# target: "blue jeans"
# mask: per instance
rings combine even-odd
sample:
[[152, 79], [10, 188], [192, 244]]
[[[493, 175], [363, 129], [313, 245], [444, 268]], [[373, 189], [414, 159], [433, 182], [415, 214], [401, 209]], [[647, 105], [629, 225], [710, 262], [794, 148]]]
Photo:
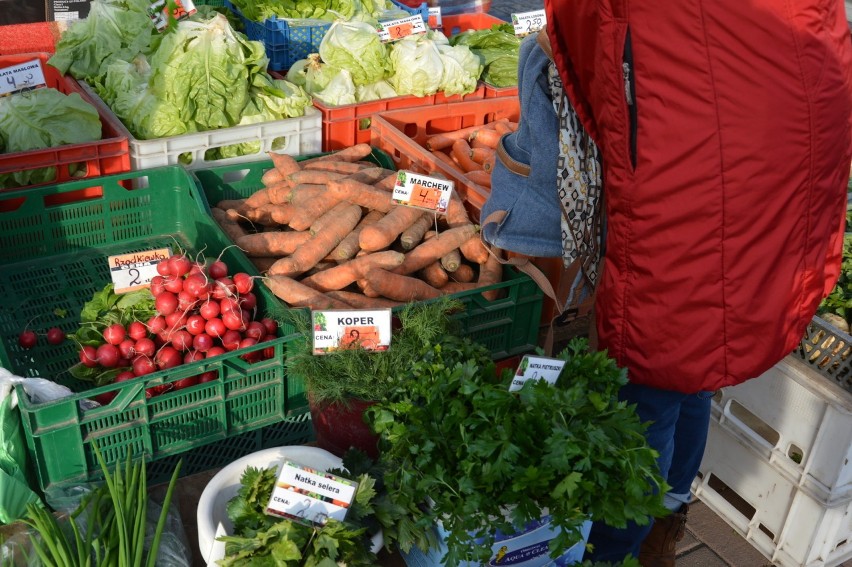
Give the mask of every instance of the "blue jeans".
[[[665, 496], [665, 505], [673, 511], [689, 501], [691, 484], [697, 474], [705, 448], [709, 424], [711, 392], [701, 392], [697, 394], [686, 394], [627, 383], [619, 392], [619, 398], [637, 406], [636, 410], [641, 422], [652, 422], [646, 432], [647, 442], [659, 452], [658, 462], [661, 473], [672, 488]], [[588, 542], [594, 546], [593, 552], [587, 552], [585, 559], [614, 562], [622, 561], [627, 554], [638, 556], [640, 545], [651, 529], [651, 524], [640, 526], [630, 522], [625, 529], [617, 529], [595, 521]]]

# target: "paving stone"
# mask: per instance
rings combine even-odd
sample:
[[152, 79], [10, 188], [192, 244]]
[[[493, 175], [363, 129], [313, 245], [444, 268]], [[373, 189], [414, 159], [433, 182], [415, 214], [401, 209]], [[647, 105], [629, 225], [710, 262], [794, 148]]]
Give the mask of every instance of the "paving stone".
[[690, 507], [686, 530], [732, 567], [766, 567], [772, 565], [769, 561], [720, 517], [700, 501], [696, 501]]

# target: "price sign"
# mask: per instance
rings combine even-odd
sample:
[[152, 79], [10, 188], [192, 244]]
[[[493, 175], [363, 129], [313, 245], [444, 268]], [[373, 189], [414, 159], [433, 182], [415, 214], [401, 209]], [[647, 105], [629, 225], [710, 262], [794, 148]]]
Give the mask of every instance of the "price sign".
[[442, 22], [441, 7], [429, 7], [428, 10], [428, 24], [429, 28], [435, 30], [443, 28]]
[[382, 42], [395, 41], [414, 34], [423, 33], [427, 31], [422, 17], [417, 15], [404, 18], [383, 22], [379, 22], [377, 30], [380, 38]]
[[515, 35], [521, 36], [536, 32], [543, 28], [547, 23], [545, 10], [540, 10], [517, 13], [512, 13], [511, 16]]
[[188, 17], [196, 13], [196, 8], [192, 0], [174, 0], [174, 7], [170, 8], [167, 0], [154, 0], [148, 8], [149, 15], [157, 30], [161, 32], [168, 26], [169, 20], [169, 15], [178, 20]]
[[330, 519], [343, 521], [354, 497], [358, 483], [354, 481], [289, 461], [284, 461], [266, 510], [267, 514], [288, 518], [307, 524], [324, 525]]
[[526, 381], [531, 380], [539, 380], [543, 379], [551, 384], [555, 384], [559, 375], [564, 367], [566, 361], [558, 359], [546, 357], [536, 357], [527, 355], [523, 357], [509, 388], [509, 391], [516, 391], [521, 389]]
[[16, 65], [7, 67], [0, 69], [0, 96], [10, 95], [19, 91], [30, 90], [41, 87], [46, 86], [46, 82], [40, 60], [36, 59]]
[[150, 286], [151, 279], [157, 275], [157, 265], [170, 257], [171, 252], [167, 247], [150, 251], [110, 256], [108, 262], [115, 293], [119, 294], [139, 290]]
[[446, 213], [455, 182], [449, 180], [421, 175], [402, 170], [398, 174], [392, 194], [392, 201], [397, 204], [417, 207], [440, 213]]
[[383, 351], [389, 348], [391, 340], [391, 308], [376, 310], [329, 310], [312, 312], [313, 340], [313, 353], [319, 355], [341, 349], [360, 348], [372, 351]]

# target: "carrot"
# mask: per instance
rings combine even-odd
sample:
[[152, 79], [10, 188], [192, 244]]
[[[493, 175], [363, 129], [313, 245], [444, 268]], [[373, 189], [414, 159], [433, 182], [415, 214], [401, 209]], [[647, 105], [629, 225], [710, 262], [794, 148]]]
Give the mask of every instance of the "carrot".
[[313, 309], [350, 309], [350, 305], [340, 300], [326, 295], [289, 277], [277, 275], [270, 275], [263, 279], [264, 284], [269, 288], [272, 293], [292, 307], [309, 307]]
[[496, 152], [497, 151], [489, 147], [479, 146], [475, 148], [471, 147], [470, 154], [471, 160], [481, 165], [490, 159], [494, 159]]
[[245, 200], [244, 206], [249, 207], [257, 207], [271, 202], [268, 193], [268, 191], [265, 187], [255, 192], [251, 195]]
[[405, 257], [402, 253], [391, 251], [382, 251], [357, 257], [306, 278], [299, 280], [304, 284], [322, 291], [340, 290], [365, 277], [368, 271], [375, 268], [393, 268], [401, 264]]
[[443, 163], [451, 166], [456, 167], [456, 164], [448, 154], [443, 151], [437, 150], [432, 150], [431, 152], [434, 157], [439, 161]]
[[390, 174], [396, 175], [396, 173], [381, 167], [369, 167], [348, 176], [348, 178], [366, 184], [373, 184], [378, 182]]
[[289, 222], [292, 215], [295, 211], [295, 206], [288, 204], [281, 204], [279, 205], [270, 205], [270, 215], [272, 220], [279, 225], [287, 225]]
[[388, 174], [374, 185], [377, 189], [392, 192], [396, 184], [398, 176], [398, 172], [391, 172]]
[[302, 162], [303, 165], [320, 161], [345, 161], [354, 162], [359, 161], [372, 154], [373, 149], [368, 143], [361, 143], [324, 155], [308, 159]]
[[307, 242], [310, 237], [309, 233], [290, 231], [272, 231], [270, 232], [263, 232], [245, 235], [236, 240], [236, 244], [240, 248], [249, 256], [255, 257], [280, 256], [291, 254], [300, 246]]
[[424, 146], [428, 151], [439, 150], [451, 147], [456, 140], [461, 139], [468, 139], [476, 132], [484, 127], [484, 125], [477, 125], [466, 127], [443, 133], [438, 133], [430, 135], [425, 141]]
[[403, 250], [409, 250], [413, 248], [422, 241], [425, 234], [433, 224], [433, 217], [425, 214], [418, 218], [415, 222], [401, 233], [400, 238], [401, 246]]
[[285, 180], [285, 175], [280, 171], [274, 167], [272, 167], [264, 172], [261, 177], [261, 181], [265, 187], [281, 181]]
[[474, 282], [466, 282], [450, 281], [440, 290], [446, 294], [450, 294], [470, 291], [480, 287], [478, 283]]
[[[469, 216], [463, 202], [457, 193], [453, 192], [450, 199], [447, 210], [446, 217], [448, 225], [452, 228], [465, 225], [471, 223]], [[486, 261], [488, 253], [487, 249], [482, 244], [478, 236], [475, 236], [462, 243], [459, 247], [461, 253], [467, 260], [476, 264], [480, 264]]]
[[236, 222], [228, 218], [227, 213], [215, 207], [210, 210], [214, 219], [226, 235], [233, 241], [235, 241], [246, 234], [245, 230]]
[[375, 309], [392, 308], [400, 305], [403, 303], [380, 297], [369, 297], [363, 294], [359, 293], [342, 290], [333, 290], [325, 293], [331, 297], [346, 302], [356, 309]]
[[435, 261], [424, 268], [419, 272], [424, 281], [436, 289], [440, 289], [449, 282], [449, 277], [439, 261]]
[[367, 208], [387, 213], [392, 208], [391, 194], [387, 191], [350, 179], [340, 179], [328, 183], [327, 188], [329, 195], [335, 196], [339, 198]]
[[[336, 214], [326, 214], [324, 212], [314, 220], [308, 228], [308, 232], [313, 235], [323, 230], [324, 227], [330, 222], [334, 222]], [[337, 210], [337, 213], [341, 213], [351, 204], [345, 201], [339, 201], [329, 197], [328, 201], [333, 204], [329, 211], [333, 211]], [[291, 229], [293, 226], [291, 223]]]
[[479, 139], [480, 142], [492, 148], [496, 148], [499, 141], [502, 135], [494, 129], [481, 129], [472, 134], [470, 139]]
[[369, 289], [383, 297], [397, 301], [408, 302], [432, 299], [442, 296], [442, 292], [423, 281], [419, 279], [381, 269], [373, 269], [366, 274], [366, 281]]
[[482, 169], [481, 165], [471, 159], [471, 148], [467, 141], [468, 140], [460, 139], [454, 142], [451, 151], [452, 157], [465, 172], [473, 171]]
[[337, 210], [330, 211], [325, 215], [334, 215], [334, 221], [327, 224], [323, 231], [313, 235], [309, 235], [309, 239], [298, 247], [291, 255], [281, 259], [268, 270], [270, 274], [291, 276], [303, 273], [327, 256], [358, 223], [361, 217], [361, 208], [357, 205], [351, 205], [341, 211]]
[[283, 204], [288, 202], [294, 184], [289, 181], [286, 178], [285, 180], [271, 184], [267, 188], [267, 195], [268, 193], [270, 203], [275, 204]]
[[402, 265], [393, 270], [399, 274], [407, 274], [412, 273], [425, 267], [434, 261], [439, 259], [452, 250], [456, 248], [471, 237], [477, 234], [478, 228], [472, 224], [451, 228], [425, 241], [407, 253], [406, 258]]
[[325, 184], [299, 183], [292, 188], [287, 202], [300, 207], [306, 202], [315, 197], [326, 193], [327, 188]]
[[359, 223], [341, 242], [329, 255], [336, 261], [344, 261], [356, 256], [360, 249], [358, 242], [360, 233], [364, 227], [374, 223], [385, 214], [378, 211], [370, 211], [364, 215]]
[[267, 204], [252, 208], [247, 208], [243, 210], [243, 216], [253, 223], [265, 226], [276, 226], [278, 223], [272, 218], [272, 210], [280, 205], [273, 205], [267, 202]]
[[326, 184], [332, 181], [344, 178], [346, 174], [328, 171], [310, 170], [300, 170], [289, 175], [287, 179], [295, 185], [304, 183], [311, 184]]
[[473, 281], [475, 276], [473, 268], [468, 264], [461, 263], [458, 267], [451, 275], [451, 279], [457, 282], [464, 283], [468, 283]]
[[328, 160], [326, 161], [318, 161], [305, 164], [304, 169], [307, 170], [319, 170], [347, 174], [347, 175], [355, 173], [366, 168], [363, 165], [345, 161], [336, 161]]
[[268, 257], [254, 257], [248, 258], [260, 273], [265, 273], [271, 265], [280, 258], [276, 256], [270, 256]]
[[364, 227], [359, 236], [359, 244], [362, 249], [368, 251], [381, 250], [389, 246], [408, 228], [421, 217], [425, 215], [425, 210], [402, 205], [394, 207], [385, 215], [374, 224]]
[[508, 119], [499, 119], [493, 122], [495, 131], [499, 133], [502, 137], [503, 134], [511, 133], [513, 131], [509, 125]]
[[461, 265], [461, 255], [459, 249], [455, 248], [440, 258], [440, 262], [443, 268], [448, 272], [455, 273]]
[[[496, 161], [496, 152], [495, 152], [482, 163], [483, 169], [490, 176], [494, 168]], [[490, 184], [490, 177], [489, 182]]]
[[280, 173], [282, 177], [286, 177], [295, 172], [300, 170], [301, 168], [299, 164], [292, 156], [285, 154], [281, 154], [274, 152], [268, 152], [268, 155], [272, 161], [275, 169]]
[[465, 176], [474, 183], [483, 187], [490, 188], [491, 186], [491, 174], [486, 172], [482, 170], [474, 171], [465, 172]]
[[[489, 286], [500, 282], [502, 275], [502, 265], [498, 257], [493, 254], [489, 254], [486, 262], [480, 265], [480, 269], [477, 282], [480, 287]], [[496, 300], [500, 292], [499, 288], [481, 293], [486, 300], [491, 301]]]
[[468, 140], [469, 144], [470, 145], [472, 149], [477, 148], [481, 148], [494, 149], [489, 146], [483, 142], [475, 138], [472, 140]]
[[297, 204], [296, 209], [288, 223], [291, 229], [299, 231], [310, 229], [314, 222], [341, 202], [338, 197], [329, 195], [324, 188], [315, 195]]
[[214, 206], [222, 210], [234, 209], [237, 210], [241, 209], [244, 205], [246, 199], [235, 199], [231, 200], [221, 200]]
[[483, 243], [479, 235], [477, 234], [470, 238], [461, 245], [459, 247], [460, 252], [465, 259], [474, 264], [482, 264], [486, 262], [489, 255], [488, 250]]

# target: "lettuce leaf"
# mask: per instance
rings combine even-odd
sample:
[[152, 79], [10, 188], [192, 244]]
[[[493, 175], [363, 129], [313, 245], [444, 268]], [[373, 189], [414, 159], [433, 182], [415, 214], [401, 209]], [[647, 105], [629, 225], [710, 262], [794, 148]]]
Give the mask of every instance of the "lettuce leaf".
[[321, 41], [319, 49], [320, 58], [326, 64], [349, 71], [356, 86], [373, 83], [384, 78], [388, 70], [388, 58], [386, 45], [381, 41], [375, 28], [366, 22], [349, 21], [351, 22], [337, 21], [330, 28]]

